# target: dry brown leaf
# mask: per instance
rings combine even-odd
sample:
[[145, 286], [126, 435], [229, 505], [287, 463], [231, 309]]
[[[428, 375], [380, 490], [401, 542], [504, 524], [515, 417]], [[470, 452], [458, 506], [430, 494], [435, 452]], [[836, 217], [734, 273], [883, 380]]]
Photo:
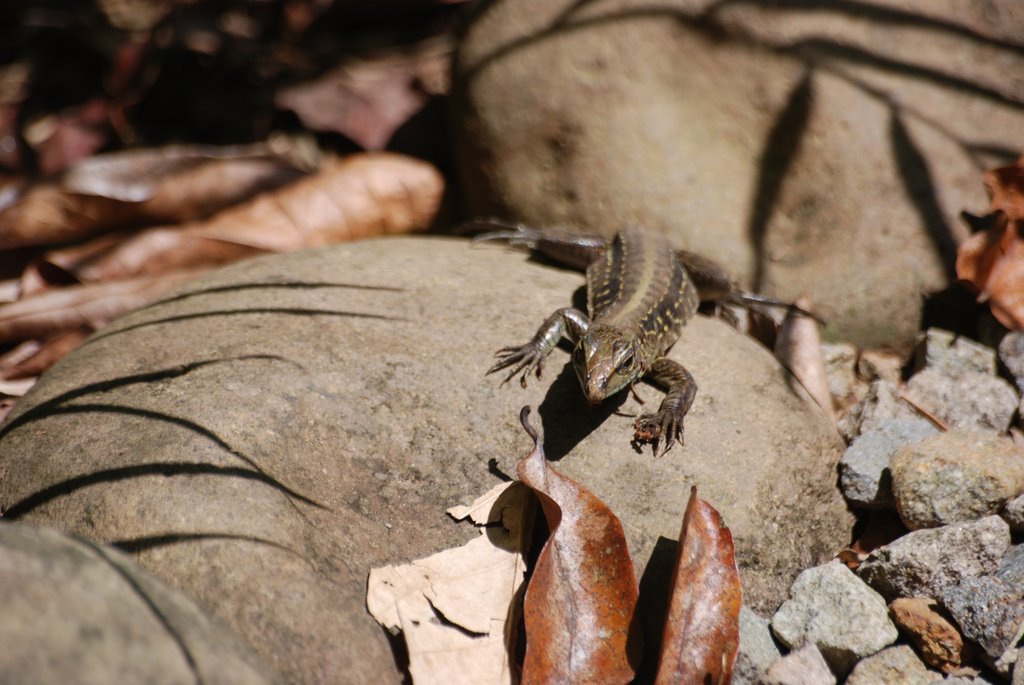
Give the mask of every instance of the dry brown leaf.
[[861, 535], [848, 547], [841, 551], [835, 556], [852, 570], [856, 569], [874, 549], [890, 543], [907, 533], [908, 529], [904, 525], [895, 512], [885, 511], [869, 511], [866, 515], [867, 522]]
[[699, 499], [693, 486], [682, 524], [679, 553], [673, 580], [673, 588], [665, 627], [656, 685], [688, 685], [693, 684], [724, 685], [730, 682], [732, 669], [739, 643], [739, 617], [742, 601], [740, 583], [731, 533], [724, 525], [720, 514], [708, 503]]
[[368, 584], [367, 607], [377, 621], [393, 633], [402, 632], [408, 648], [411, 674], [415, 683], [445, 683], [449, 685], [505, 685], [513, 682], [508, 656], [515, 631], [514, 599], [525, 577], [525, 564], [521, 551], [529, 531], [530, 491], [519, 482], [503, 484], [468, 507], [480, 528], [481, 536], [466, 544], [402, 566], [390, 566], [371, 570]]
[[834, 425], [835, 418], [822, 349], [818, 322], [805, 312], [811, 311], [811, 303], [808, 297], [800, 297], [788, 311], [776, 338], [774, 349], [775, 355], [800, 383]]
[[[178, 227], [160, 227], [144, 231], [102, 254], [80, 263], [70, 269], [83, 283], [123, 279], [145, 274], [156, 274], [191, 266], [220, 264], [262, 251], [281, 252], [394, 233], [407, 232], [428, 227], [439, 209], [444, 189], [443, 177], [433, 166], [413, 158], [387, 153], [357, 154], [324, 164], [318, 172], [286, 187], [262, 195], [249, 202], [224, 211], [207, 220]], [[60, 250], [47, 257], [62, 266], [70, 261]]]
[[57, 333], [40, 344], [39, 349], [19, 362], [5, 367], [0, 366], [0, 377], [4, 380], [16, 380], [37, 377], [83, 343], [93, 331], [92, 327], [81, 327]]
[[968, 283], [978, 292], [978, 302], [988, 302], [993, 315], [1004, 325], [1013, 330], [1024, 329], [1024, 247], [1021, 242], [1024, 231], [1024, 158], [1020, 158], [1015, 164], [989, 171], [983, 176], [983, 182], [992, 200], [991, 214], [984, 219], [990, 227], [973, 235], [959, 246], [956, 263], [957, 277]]
[[524, 617], [528, 641], [521, 683], [629, 683], [633, 678], [643, 648], [636, 608], [638, 593], [637, 580], [621, 524], [615, 515], [589, 491], [552, 468], [544, 455], [540, 437], [528, 422], [529, 408], [524, 406], [520, 420], [535, 443], [533, 451], [519, 462], [517, 469], [520, 479], [537, 493], [551, 533], [537, 560], [524, 600]]
[[142, 306], [177, 285], [196, 276], [201, 272], [197, 270], [109, 283], [55, 288], [0, 307], [0, 341], [15, 341], [45, 338], [58, 332], [85, 327], [98, 328], [124, 313]]
[[309, 130], [334, 131], [346, 136], [366, 150], [383, 150], [397, 129], [423, 107], [431, 95], [447, 90], [447, 70], [450, 59], [448, 43], [435, 41], [419, 47], [411, 54], [385, 55], [379, 58], [349, 62], [334, 69], [315, 81], [286, 87], [276, 94], [275, 103], [279, 108], [293, 110]]
[[176, 146], [99, 155], [83, 161], [59, 180], [40, 182], [22, 191], [17, 200], [0, 210], [0, 249], [67, 242], [127, 226], [188, 221], [202, 218], [263, 191], [294, 181], [302, 175], [290, 150], [281, 145], [259, 144], [245, 147]]

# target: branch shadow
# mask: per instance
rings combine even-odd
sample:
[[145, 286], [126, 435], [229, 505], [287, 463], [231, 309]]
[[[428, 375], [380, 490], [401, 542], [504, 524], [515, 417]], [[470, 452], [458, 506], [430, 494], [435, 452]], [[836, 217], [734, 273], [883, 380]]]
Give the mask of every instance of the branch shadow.
[[132, 331], [165, 324], [171, 324], [207, 318], [228, 318], [240, 316], [262, 315], [271, 314], [288, 316], [311, 317], [331, 317], [365, 319], [392, 321], [404, 321], [405, 319], [378, 314], [335, 310], [303, 308], [273, 307], [263, 307], [231, 310], [216, 310], [171, 316], [138, 323], [111, 330], [104, 330], [90, 337], [83, 346], [93, 344], [100, 340]]
[[359, 284], [322, 282], [282, 281], [277, 282], [242, 283], [223, 286], [217, 286], [189, 291], [150, 302], [135, 311], [144, 310], [212, 294], [233, 293], [257, 290], [282, 289], [307, 290], [334, 289], [349, 289], [367, 291], [394, 292], [403, 292], [404, 288]]
[[[177, 464], [177, 471], [163, 475], [205, 473], [251, 478], [274, 488], [286, 496], [290, 505], [306, 518], [295, 503], [300, 502], [330, 512], [329, 507], [292, 489], [265, 471], [254, 459], [230, 444], [211, 429], [195, 421], [152, 410], [111, 404], [93, 403], [68, 405], [67, 402], [97, 393], [103, 393], [117, 388], [181, 377], [207, 366], [235, 361], [268, 360], [296, 363], [275, 355], [247, 355], [234, 358], [202, 360], [162, 370], [92, 383], [58, 395], [37, 405], [14, 417], [0, 428], [0, 439], [15, 429], [51, 416], [90, 413], [107, 413], [138, 417], [174, 425], [200, 436], [247, 465], [249, 469], [220, 467], [202, 463]], [[53, 499], [90, 485], [160, 472], [167, 465], [149, 464], [105, 470], [67, 480], [44, 489], [12, 505], [4, 514], [7, 518], [15, 518]]]
[[16, 520], [39, 507], [59, 498], [94, 485], [124, 481], [137, 478], [157, 475], [167, 477], [201, 475], [244, 479], [268, 485], [304, 502], [320, 508], [325, 508], [312, 500], [296, 493], [269, 476], [254, 470], [237, 467], [225, 467], [209, 464], [190, 462], [157, 462], [100, 470], [87, 474], [66, 479], [37, 491], [12, 504], [3, 514], [4, 520]]
[[227, 533], [167, 533], [160, 535], [143, 536], [112, 541], [108, 544], [127, 553], [138, 553], [154, 549], [192, 542], [215, 541], [229, 541], [250, 543], [258, 545], [268, 546], [290, 554], [308, 563], [297, 551], [285, 545], [260, 537]]
[[758, 164], [758, 178], [748, 226], [748, 236], [755, 253], [755, 270], [752, 281], [753, 290], [758, 291], [763, 290], [767, 262], [766, 247], [768, 229], [786, 176], [799, 150], [800, 143], [807, 128], [814, 97], [812, 81], [813, 72], [808, 71], [792, 90], [769, 133]]
[[937, 200], [937, 190], [933, 181], [927, 159], [914, 142], [902, 119], [898, 110], [893, 110], [890, 119], [890, 138], [893, 154], [908, 197], [917, 212], [937, 254], [941, 261], [947, 280], [951, 282], [956, 281], [956, 267], [957, 242]]

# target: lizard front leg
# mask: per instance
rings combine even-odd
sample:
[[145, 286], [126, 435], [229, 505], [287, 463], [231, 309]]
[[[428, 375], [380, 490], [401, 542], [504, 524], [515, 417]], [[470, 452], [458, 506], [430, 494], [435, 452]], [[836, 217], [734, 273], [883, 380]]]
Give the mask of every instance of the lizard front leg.
[[504, 384], [521, 372], [520, 385], [525, 388], [527, 384], [527, 378], [532, 371], [541, 378], [544, 360], [564, 336], [574, 343], [586, 332], [590, 325], [587, 315], [578, 309], [567, 307], [558, 310], [547, 318], [530, 341], [522, 345], [502, 348], [495, 355], [499, 359], [487, 372], [487, 375], [512, 366], [511, 370], [501, 383]]
[[679, 364], [667, 358], [658, 358], [652, 365], [646, 379], [667, 391], [657, 413], [644, 413], [635, 422], [635, 440], [641, 443], [654, 442], [656, 455], [659, 440], [664, 439], [664, 448], [660, 454], [664, 454], [678, 441], [680, 445], [684, 444], [683, 435], [683, 420], [690, 408], [696, 395], [697, 385], [691, 374]]

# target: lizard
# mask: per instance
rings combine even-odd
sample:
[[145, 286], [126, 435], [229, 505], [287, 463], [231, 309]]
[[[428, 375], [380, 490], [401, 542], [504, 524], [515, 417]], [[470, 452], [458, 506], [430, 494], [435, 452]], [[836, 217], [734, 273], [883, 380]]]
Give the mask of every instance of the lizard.
[[474, 241], [505, 240], [511, 245], [523, 247], [586, 273], [587, 313], [568, 306], [551, 313], [528, 343], [498, 349], [497, 360], [486, 375], [510, 368], [503, 385], [520, 373], [520, 384], [525, 388], [531, 372], [540, 380], [545, 359], [563, 337], [573, 343], [572, 362], [586, 401], [592, 406], [644, 379], [666, 391], [658, 411], [643, 413], [634, 423], [634, 443], [653, 443], [654, 455], [658, 455], [659, 441], [663, 441], [663, 456], [676, 442], [683, 446], [683, 423], [697, 393], [697, 383], [686, 368], [665, 356], [696, 312], [701, 301], [711, 300], [782, 305], [779, 301], [739, 291], [722, 268], [710, 260], [684, 250], [675, 250], [663, 234], [637, 227], [626, 227], [610, 239], [555, 229], [539, 229], [490, 221], [477, 223], [504, 228], [475, 236]]

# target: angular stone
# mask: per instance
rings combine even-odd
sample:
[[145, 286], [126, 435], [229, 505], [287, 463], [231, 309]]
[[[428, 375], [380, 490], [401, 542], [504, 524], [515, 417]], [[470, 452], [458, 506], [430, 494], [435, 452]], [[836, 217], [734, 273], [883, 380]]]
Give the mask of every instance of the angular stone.
[[1013, 651], [1024, 627], [1024, 588], [1007, 583], [997, 577], [988, 576], [975, 578], [966, 578], [957, 585], [948, 587], [938, 599], [957, 622], [964, 635], [979, 645], [987, 657], [986, 661], [1004, 675], [1009, 674], [1009, 667], [1015, 659], [1015, 654], [1008, 659], [1003, 657], [1007, 651]]
[[1024, 544], [1011, 546], [1003, 556], [994, 574], [999, 578], [1008, 584], [1024, 587]]
[[769, 668], [763, 680], [763, 685], [836, 685], [836, 679], [815, 643], [808, 643], [776, 660]]
[[741, 609], [739, 626], [740, 638], [738, 650], [732, 674], [732, 685], [758, 685], [762, 683], [767, 670], [780, 656], [780, 652], [772, 637], [768, 620], [761, 617], [744, 605]]
[[240, 638], [201, 611], [190, 598], [164, 584], [117, 550], [72, 538], [51, 529], [4, 522], [0, 527], [0, 645], [0, 683], [74, 683], [84, 685], [105, 685], [109, 683], [220, 683], [242, 685], [279, 682]]
[[961, 430], [937, 434], [899, 449], [892, 457], [889, 467], [892, 477], [892, 487], [897, 509], [905, 525], [912, 530], [977, 519], [1000, 511], [1006, 501], [1024, 491], [1024, 454], [1008, 438]]
[[848, 447], [840, 461], [840, 485], [844, 495], [852, 505], [863, 508], [876, 509], [892, 509], [895, 505], [891, 488], [890, 459], [899, 448], [919, 441], [939, 431], [935, 426], [926, 420], [919, 419], [891, 419], [879, 422], [873, 429], [863, 433]]
[[[553, 351], [543, 380], [524, 389], [484, 375], [497, 348], [526, 340], [551, 311], [569, 304], [583, 280], [579, 274], [538, 264], [505, 247], [471, 247], [466, 241], [420, 237], [382, 239], [252, 260], [213, 273], [107, 327], [41, 379], [0, 430], [0, 506], [6, 518], [57, 525], [78, 535], [131, 549], [141, 564], [174, 586], [188, 589], [200, 605], [239, 633], [291, 683], [393, 683], [401, 680], [388, 639], [365, 611], [366, 573], [375, 566], [422, 557], [464, 543], [478, 533], [445, 517], [444, 510], [490, 490], [499, 472], [511, 475], [530, 444], [517, 419], [522, 405], [534, 406], [533, 425], [543, 429], [548, 457], [601, 498], [625, 522], [630, 550], [641, 574], [660, 537], [677, 538], [685, 504], [680, 485], [697, 483], [702, 497], [715, 504], [733, 533], [746, 602], [761, 613], [775, 611], [799, 570], [827, 559], [847, 541], [852, 519], [834, 483], [839, 441], [817, 407], [791, 390], [785, 372], [769, 352], [720, 321], [695, 316], [670, 354], [691, 370], [701, 388], [686, 422], [686, 443], [659, 460], [631, 450], [632, 421], [613, 412], [637, 410], [626, 394], [590, 411], [563, 349]], [[648, 408], [661, 400], [657, 388], [637, 386]]]
[[1000, 360], [1014, 379], [1019, 391], [1024, 392], [1024, 331], [1014, 331], [1007, 334], [1000, 343], [998, 352]]
[[791, 589], [791, 598], [782, 604], [771, 620], [772, 630], [785, 646], [793, 648], [807, 642], [816, 644], [833, 671], [840, 676], [845, 675], [859, 659], [874, 653], [895, 641], [898, 635], [895, 626], [890, 622], [884, 599], [862, 582], [841, 562], [833, 561], [827, 564], [806, 570], [798, 576]]
[[909, 646], [901, 645], [887, 648], [857, 663], [847, 679], [844, 685], [930, 685], [937, 674], [930, 672]]
[[1017, 393], [1005, 380], [988, 374], [966, 371], [958, 376], [949, 376], [938, 370], [928, 368], [916, 374], [908, 381], [905, 392], [909, 399], [937, 416], [953, 428], [970, 429], [999, 434], [1005, 433], [1020, 400]]
[[857, 570], [858, 574], [885, 597], [892, 599], [899, 597], [937, 597], [948, 587], [966, 578], [977, 577], [995, 570], [1010, 544], [1009, 526], [998, 516], [989, 516], [977, 521], [950, 525], [939, 528], [913, 531], [889, 544], [875, 549]]
[[915, 646], [926, 664], [947, 672], [954, 670], [967, 661], [964, 640], [956, 626], [945, 616], [941, 614], [935, 600], [928, 598], [897, 598], [890, 606], [890, 617], [898, 628]]
[[996, 352], [991, 348], [970, 339], [942, 329], [930, 328], [923, 335], [918, 348], [915, 363], [917, 369], [927, 368], [938, 371], [947, 376], [956, 377], [968, 372], [994, 375], [996, 371]]
[[885, 380], [877, 380], [872, 382], [863, 400], [852, 408], [839, 422], [840, 433], [850, 442], [859, 435], [877, 428], [885, 421], [894, 419], [917, 420], [922, 417], [900, 398], [900, 389], [896, 384]]
[[1007, 522], [1013, 532], [1017, 533], [1024, 532], [1024, 495], [1019, 495], [1005, 502], [1001, 515]]

